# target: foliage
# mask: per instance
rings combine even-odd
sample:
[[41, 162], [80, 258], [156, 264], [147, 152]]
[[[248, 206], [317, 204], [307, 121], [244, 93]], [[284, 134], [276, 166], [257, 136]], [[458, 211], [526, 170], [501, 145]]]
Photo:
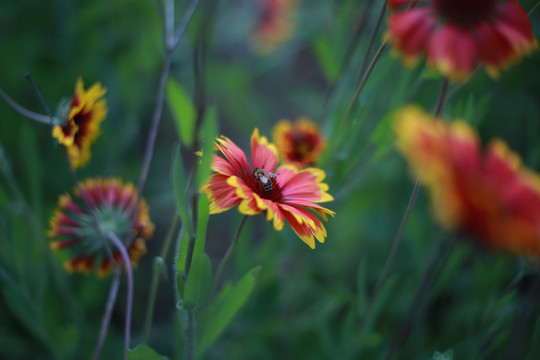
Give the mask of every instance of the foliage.
[[[384, 36], [384, 20], [370, 52], [368, 46], [383, 0], [298, 1], [294, 37], [268, 55], [254, 54], [249, 41], [260, 9], [251, 1], [217, 2], [202, 0], [173, 55], [163, 111], [144, 195], [155, 227], [154, 237], [134, 273], [135, 287], [129, 359], [183, 359], [190, 316], [196, 316], [197, 359], [383, 359], [409, 310], [437, 244], [450, 236], [433, 219], [426, 192], [421, 190], [386, 282], [374, 293], [414, 186], [404, 161], [393, 148], [392, 113], [404, 103], [417, 103], [430, 112], [438, 102], [443, 79], [420, 62], [408, 69], [386, 48], [347, 119], [348, 109], [360, 79], [365, 54], [370, 61]], [[139, 177], [165, 53], [161, 8], [151, 1], [9, 1], [0, 2], [0, 87], [25, 108], [44, 114], [41, 104], [23, 75], [29, 71], [53, 113], [60, 100], [71, 96], [78, 75], [89, 84], [99, 81], [107, 88], [107, 113], [87, 167], [77, 170], [77, 176], [118, 176], [135, 183]], [[112, 278], [99, 279], [91, 275], [67, 274], [61, 265], [65, 260], [50, 252], [47, 231], [59, 196], [75, 187], [61, 147], [52, 139], [49, 125], [30, 121], [0, 101], [0, 359], [77, 359], [90, 357], [95, 348]], [[454, 236], [454, 247], [394, 358], [404, 359], [470, 359], [538, 358], [540, 351], [536, 340], [540, 331], [536, 263], [476, 246], [464, 236]], [[327, 241], [312, 251], [287, 227], [277, 233], [262, 215], [248, 219], [220, 284], [213, 284], [213, 275], [243, 216], [236, 210], [209, 216], [208, 199], [197, 194], [210, 173], [215, 137], [223, 133], [246, 150], [254, 127], [270, 137], [273, 125], [283, 118], [292, 119], [308, 115], [320, 125], [329, 145], [320, 163], [335, 201], [327, 204], [337, 215], [326, 223]], [[536, 51], [491, 80], [482, 69], [463, 85], [451, 82], [442, 112], [444, 118], [463, 118], [477, 130], [484, 144], [494, 137], [503, 138], [531, 170], [540, 171], [540, 52]], [[121, 359], [124, 330], [126, 286], [122, 280], [101, 359]], [[150, 337], [145, 343], [144, 328], [153, 272], [157, 268], [167, 276], [158, 277]], [[175, 1], [176, 26], [188, 10], [188, 2]], [[539, 10], [530, 15], [536, 39], [540, 38]], [[525, 0], [519, 3], [528, 11], [537, 1]], [[169, 237], [171, 247], [162, 253]], [[181, 225], [170, 225], [177, 216]]]

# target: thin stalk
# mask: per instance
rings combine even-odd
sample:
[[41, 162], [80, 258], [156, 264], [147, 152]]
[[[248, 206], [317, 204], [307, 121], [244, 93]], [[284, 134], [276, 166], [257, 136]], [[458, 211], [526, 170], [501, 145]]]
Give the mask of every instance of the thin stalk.
[[1, 87], [0, 90], [0, 97], [11, 107], [20, 114], [28, 118], [44, 124], [52, 124], [49, 116], [33, 112], [25, 108], [16, 102], [10, 97], [5, 92]]
[[387, 41], [384, 41], [379, 48], [374, 56], [362, 78], [357, 88], [349, 105], [346, 113], [345, 118], [339, 128], [338, 135], [339, 139], [346, 128], [351, 119], [353, 110], [356, 103], [375, 66], [387, 45]]
[[398, 330], [395, 334], [388, 353], [384, 360], [390, 360], [395, 352], [406, 338], [410, 331], [413, 322], [424, 301], [427, 299], [431, 290], [435, 284], [438, 277], [442, 271], [451, 252], [453, 244], [452, 239], [448, 239], [437, 246], [437, 250], [433, 254], [429, 265], [424, 274], [422, 282], [418, 289], [415, 297], [406, 317], [403, 320]]
[[218, 285], [224, 269], [228, 262], [238, 242], [241, 231], [249, 215], [245, 215], [242, 219], [235, 233], [234, 237], [218, 267], [214, 280], [212, 290], [212, 295], [214, 293]]
[[384, 1], [375, 26], [372, 33], [371, 34], [370, 38], [362, 64], [360, 68], [360, 73], [363, 73], [370, 53], [374, 43], [385, 13], [387, 6], [386, 1]]
[[[93, 219], [95, 228], [100, 238], [103, 243], [107, 253], [110, 262], [114, 264], [114, 261], [110, 247], [103, 234], [96, 215], [91, 209], [90, 203], [87, 198], [85, 193], [83, 190], [80, 182], [68, 154], [67, 148], [63, 146], [66, 161], [74, 182], [76, 185], [87, 208]], [[52, 114], [41, 93], [32, 79], [30, 73], [26, 73], [25, 77], [29, 82], [48, 116], [50, 119], [50, 124], [52, 125], [54, 120]]]
[[[154, 307], [157, 291], [160, 274], [160, 268], [155, 265], [153, 272], [153, 276], [151, 282], [150, 290], [147, 307], [146, 314], [145, 322], [143, 339], [143, 343], [148, 343], [150, 335], [152, 319], [153, 319]], [[163, 245], [160, 257], [164, 259], [167, 257], [174, 231], [178, 222], [178, 216], [176, 212], [174, 212], [173, 218]]]
[[528, 17], [530, 17], [535, 10], [539, 7], [540, 3], [540, 1], [536, 3], [527, 14]]
[[[357, 25], [355, 27], [355, 31], [350, 41], [346, 52], [341, 62], [340, 68], [337, 79], [331, 83], [326, 93], [324, 102], [322, 108], [321, 114], [325, 117], [327, 110], [327, 106], [331, 96], [343, 78], [345, 73], [345, 71], [348, 67], [351, 60], [356, 49], [360, 43], [359, 39], [365, 27], [366, 21], [374, 1], [375, 0], [370, 0], [366, 6], [362, 14], [361, 18], [357, 21]], [[368, 47], [368, 51], [365, 52], [365, 63], [369, 55], [369, 45]], [[362, 65], [360, 73], [364, 70]]]
[[[129, 348], [130, 337], [131, 323], [132, 312], [133, 294], [133, 275], [131, 263], [128, 253], [121, 240], [112, 232], [108, 232], [107, 235], [110, 240], [114, 243], [120, 252], [123, 259], [126, 270], [127, 284], [126, 316], [125, 323], [124, 348], [124, 358], [127, 360], [127, 352]], [[118, 266], [121, 268], [121, 265]]]
[[115, 301], [117, 296], [120, 279], [121, 272], [121, 268], [119, 267], [115, 269], [114, 276], [110, 289], [109, 296], [107, 301], [104, 315], [102, 319], [102, 323], [99, 334], [97, 343], [94, 352], [92, 359], [94, 360], [98, 360], [106, 337]]
[[187, 316], [187, 327], [185, 333], [186, 333], [186, 337], [185, 360], [195, 360], [195, 348], [196, 338], [195, 340], [196, 328], [195, 315], [194, 310], [186, 310]]
[[[404, 232], [417, 199], [420, 190], [420, 186], [422, 179], [422, 170], [420, 170], [417, 176], [408, 204], [397, 232], [393, 242], [392, 247], [382, 272], [376, 284], [366, 315], [371, 308], [371, 305], [378, 294], [378, 293], [388, 278], [392, 266], [403, 237]], [[434, 118], [435, 116], [435, 122], [441, 112], [448, 86], [448, 81], [445, 77], [440, 96], [437, 103]]]

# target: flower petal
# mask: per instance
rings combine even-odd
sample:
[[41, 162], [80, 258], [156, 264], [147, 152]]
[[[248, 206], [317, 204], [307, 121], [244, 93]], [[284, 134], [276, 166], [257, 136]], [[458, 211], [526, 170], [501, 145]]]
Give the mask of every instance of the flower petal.
[[[291, 171], [295, 172], [295, 168], [280, 167], [276, 173], [278, 176], [277, 181], [280, 186], [284, 200], [287, 201], [304, 200], [314, 202], [323, 202], [332, 201], [333, 197], [327, 193], [328, 185], [321, 182], [325, 178], [325, 173], [321, 169], [313, 168], [307, 168], [300, 171], [291, 176]], [[280, 174], [284, 174], [283, 179]]]
[[257, 128], [255, 128], [251, 137], [251, 148], [252, 160], [253, 168], [258, 168], [263, 169], [270, 172], [273, 172], [277, 165], [277, 156], [278, 152], [276, 146], [273, 144], [268, 142], [267, 138], [263, 136], [259, 136], [259, 132]]
[[224, 155], [226, 159], [231, 165], [235, 172], [235, 175], [243, 179], [244, 179], [249, 175], [251, 175], [251, 168], [248, 161], [244, 151], [240, 148], [233, 142], [225, 136], [221, 136], [220, 138], [216, 139], [216, 145], [219, 151]]
[[283, 204], [280, 204], [281, 209], [284, 210], [283, 214], [285, 218], [297, 235], [309, 246], [313, 249], [315, 248], [315, 239], [316, 239], [323, 244], [327, 235], [326, 230], [320, 220], [316, 216], [306, 209], [296, 207]]
[[428, 43], [426, 56], [429, 65], [435, 68], [452, 80], [464, 80], [474, 69], [478, 60], [477, 50], [475, 41], [469, 30], [465, 29], [458, 29], [454, 24], [448, 23], [437, 30], [433, 35]]
[[404, 61], [406, 65], [412, 65], [416, 60], [424, 51], [433, 29], [435, 25], [435, 19], [431, 10], [426, 7], [420, 7], [393, 14], [388, 17], [388, 32], [389, 38], [392, 43], [404, 56]]
[[235, 176], [231, 177], [221, 174], [213, 174], [210, 178], [207, 184], [203, 186], [203, 191], [205, 191], [210, 204], [210, 214], [214, 214], [223, 212], [239, 204], [243, 200], [236, 195], [236, 187], [229, 184], [228, 179], [231, 178], [239, 179]]

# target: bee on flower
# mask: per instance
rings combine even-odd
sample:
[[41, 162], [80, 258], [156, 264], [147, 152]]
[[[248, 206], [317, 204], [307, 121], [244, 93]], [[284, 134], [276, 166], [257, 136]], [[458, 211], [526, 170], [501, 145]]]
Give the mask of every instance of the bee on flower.
[[315, 164], [325, 147], [326, 143], [321, 133], [320, 127], [305, 117], [300, 117], [293, 123], [287, 120], [282, 120], [277, 123], [273, 131], [273, 139], [279, 151], [282, 161], [287, 164], [292, 164], [300, 168]]
[[84, 89], [83, 81], [80, 77], [77, 81], [73, 98], [65, 109], [61, 108], [60, 113], [62, 123], [58, 124], [53, 127], [52, 136], [58, 140], [58, 142], [66, 147], [69, 158], [74, 169], [85, 165], [89, 162], [91, 154], [90, 147], [96, 140], [100, 133], [100, 124], [104, 119], [107, 113], [106, 100], [102, 98], [106, 91], [100, 83], [96, 83], [87, 90]]
[[[131, 184], [124, 184], [121, 179], [111, 178], [107, 179], [88, 179], [81, 184], [82, 193], [76, 188], [73, 197], [68, 194], [60, 195], [58, 203], [58, 207], [50, 221], [50, 229], [47, 235], [51, 238], [50, 247], [54, 252], [67, 252], [71, 258], [64, 263], [64, 268], [70, 272], [75, 272], [89, 273], [96, 269], [99, 278], [107, 275], [112, 269], [113, 265], [108, 256], [105, 241], [109, 241], [104, 234], [112, 232], [121, 239], [125, 239], [131, 236], [135, 239], [127, 248], [132, 264], [136, 264], [142, 255], [146, 253], [146, 241], [152, 237], [154, 226], [149, 217], [148, 207], [145, 200], [141, 198], [137, 207], [138, 197], [136, 188]], [[121, 255], [112, 242], [109, 245], [114, 261], [118, 264]], [[95, 219], [100, 230], [96, 229]], [[88, 208], [84, 202], [84, 198], [88, 203]]]
[[539, 47], [534, 37], [531, 23], [525, 12], [518, 2], [514, 0], [424, 0], [420, 1], [408, 0], [389, 0], [388, 5], [390, 12], [388, 19], [388, 36], [395, 49], [402, 54], [406, 64], [413, 64], [420, 56], [425, 54], [428, 65], [438, 70], [451, 80], [464, 80], [475, 68], [479, 62], [483, 63], [488, 74], [494, 78], [498, 77], [500, 69], [504, 69]]
[[311, 248], [315, 248], [315, 239], [323, 244], [327, 235], [326, 229], [316, 214], [326, 221], [328, 213], [333, 216], [334, 212], [318, 204], [334, 200], [328, 192], [328, 185], [322, 182], [326, 174], [322, 170], [315, 168], [308, 168], [300, 170], [291, 165], [277, 167], [278, 159], [278, 154], [276, 146], [268, 141], [266, 137], [259, 135], [259, 130], [255, 129], [251, 137], [251, 165], [243, 150], [227, 137], [223, 136], [217, 139], [216, 146], [220, 154], [214, 155], [212, 168], [216, 173], [212, 175], [202, 189], [206, 194], [210, 203], [210, 214], [223, 212], [237, 206], [240, 213], [247, 215], [256, 215], [262, 212], [266, 214], [266, 219], [273, 222], [274, 229], [280, 231], [287, 221], [296, 234]]
[[485, 150], [482, 149], [477, 135], [464, 121], [455, 121], [451, 123], [436, 121], [419, 108], [411, 106], [398, 111], [394, 128], [397, 138], [397, 148], [404, 155], [413, 171], [422, 173], [422, 182], [429, 190], [431, 201], [436, 217], [445, 227], [475, 236], [479, 243], [516, 254], [535, 255], [540, 254], [540, 176], [522, 166], [519, 156], [508, 149], [507, 145], [499, 139], [490, 142]]

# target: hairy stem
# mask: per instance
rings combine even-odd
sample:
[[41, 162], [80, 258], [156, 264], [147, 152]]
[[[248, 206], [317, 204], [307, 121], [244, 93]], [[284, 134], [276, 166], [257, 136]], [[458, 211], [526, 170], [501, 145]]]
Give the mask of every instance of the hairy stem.
[[120, 279], [121, 271], [120, 266], [115, 269], [113, 280], [110, 287], [109, 296], [107, 301], [105, 310], [98, 338], [98, 341], [96, 345], [92, 359], [94, 360], [98, 360], [100, 356], [101, 352], [107, 333], [115, 301], [117, 296]]
[[233, 240], [229, 246], [217, 269], [213, 284], [212, 295], [216, 290], [225, 267], [227, 264], [238, 242], [241, 231], [249, 215], [245, 215], [242, 219], [235, 233]]
[[11, 107], [20, 114], [28, 118], [44, 124], [51, 124], [51, 119], [49, 116], [33, 112], [25, 108], [16, 102], [10, 97], [7, 94], [1, 87], [0, 90], [0, 97]]
[[[366, 315], [371, 308], [371, 305], [378, 294], [378, 293], [388, 278], [390, 271], [395, 259], [396, 254], [398, 250], [402, 240], [404, 232], [418, 196], [422, 179], [422, 171], [420, 171], [417, 176], [410, 198], [401, 222], [393, 242], [392, 247], [382, 272], [376, 284]], [[440, 96], [437, 103], [434, 118], [435, 116], [435, 122], [441, 112], [448, 86], [448, 81], [445, 77], [442, 87]]]
[[[132, 310], [133, 296], [133, 275], [131, 263], [128, 252], [120, 239], [112, 232], [108, 232], [107, 235], [109, 239], [113, 242], [120, 252], [124, 262], [126, 270], [127, 284], [126, 316], [125, 321], [124, 348], [124, 358], [127, 360], [127, 352], [129, 348], [130, 337], [131, 323]], [[121, 265], [118, 266], [121, 268]]]
[[395, 352], [406, 338], [410, 331], [410, 329], [415, 318], [422, 305], [428, 297], [431, 290], [435, 284], [438, 277], [442, 271], [450, 253], [453, 243], [451, 238], [437, 245], [437, 249], [433, 254], [429, 265], [424, 274], [422, 282], [418, 289], [415, 297], [406, 317], [403, 320], [398, 330], [395, 334], [388, 353], [384, 360], [390, 360]]
[[[154, 310], [155, 299], [156, 297], [161, 268], [157, 266], [154, 266], [147, 306], [145, 322], [143, 339], [143, 343], [148, 343], [150, 336], [151, 327]], [[164, 260], [166, 259], [172, 240], [174, 231], [176, 227], [178, 220], [178, 216], [176, 212], [174, 212], [170, 227], [164, 242], [161, 253], [160, 257]]]

